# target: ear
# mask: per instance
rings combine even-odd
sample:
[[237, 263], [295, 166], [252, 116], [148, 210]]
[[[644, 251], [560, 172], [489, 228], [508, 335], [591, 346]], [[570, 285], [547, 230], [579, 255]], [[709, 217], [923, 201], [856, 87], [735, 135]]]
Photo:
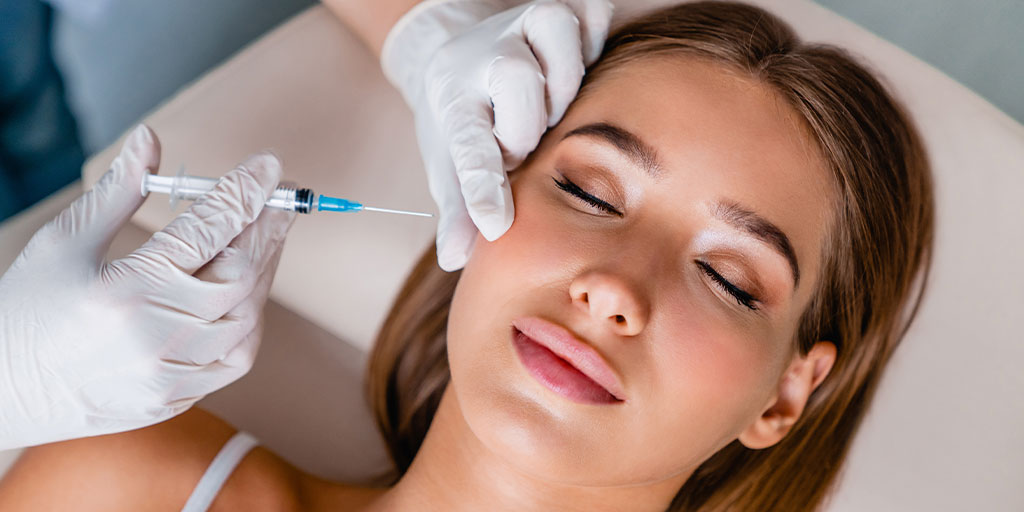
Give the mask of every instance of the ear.
[[780, 381], [776, 395], [761, 416], [742, 432], [738, 439], [746, 447], [752, 449], [762, 449], [776, 444], [785, 436], [800, 417], [810, 395], [826, 377], [831, 369], [836, 357], [836, 346], [830, 342], [821, 341], [815, 344], [806, 356], [796, 355]]

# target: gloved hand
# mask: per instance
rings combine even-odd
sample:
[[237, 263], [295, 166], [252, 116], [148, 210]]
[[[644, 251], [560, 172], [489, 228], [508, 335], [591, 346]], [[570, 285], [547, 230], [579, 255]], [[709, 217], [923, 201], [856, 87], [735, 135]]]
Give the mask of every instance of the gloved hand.
[[261, 314], [294, 213], [262, 207], [282, 177], [280, 163], [272, 154], [253, 155], [132, 254], [108, 263], [102, 262], [113, 236], [142, 203], [141, 182], [145, 173], [158, 169], [161, 148], [153, 133], [143, 125], [134, 130], [111, 168], [95, 186], [37, 232], [0, 281], [0, 450], [145, 427], [181, 413], [202, 397], [243, 376], [251, 366], [261, 339]]
[[448, 272], [464, 267], [478, 229], [491, 242], [501, 236], [513, 222], [514, 210], [506, 170], [516, 167], [536, 146], [546, 129], [559, 121], [576, 94], [586, 66], [598, 58], [607, 34], [613, 5], [606, 0], [539, 0], [507, 10], [501, 1], [465, 0], [426, 1], [413, 8], [391, 29], [382, 49], [381, 65], [390, 82], [398, 88], [415, 115], [417, 136], [426, 169], [430, 191], [440, 210], [437, 238], [438, 262]]

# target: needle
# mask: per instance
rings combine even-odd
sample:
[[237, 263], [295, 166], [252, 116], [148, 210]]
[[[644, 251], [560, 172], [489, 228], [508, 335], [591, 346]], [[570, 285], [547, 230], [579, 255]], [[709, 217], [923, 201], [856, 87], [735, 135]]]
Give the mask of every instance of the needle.
[[364, 210], [371, 211], [375, 211], [387, 213], [392, 213], [427, 217], [433, 217], [433, 215], [428, 213], [417, 212], [401, 210], [382, 208], [372, 207], [363, 205], [362, 208]]

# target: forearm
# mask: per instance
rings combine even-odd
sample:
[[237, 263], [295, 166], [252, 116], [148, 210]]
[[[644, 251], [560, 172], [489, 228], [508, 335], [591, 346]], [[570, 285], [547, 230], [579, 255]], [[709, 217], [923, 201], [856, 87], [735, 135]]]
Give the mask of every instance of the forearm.
[[323, 0], [324, 4], [372, 50], [375, 56], [379, 57], [381, 48], [389, 30], [397, 20], [421, 0]]
[[[389, 31], [402, 16], [422, 0], [323, 0], [324, 4], [369, 47], [378, 58], [385, 39]], [[509, 7], [519, 4], [526, 0], [500, 0]]]

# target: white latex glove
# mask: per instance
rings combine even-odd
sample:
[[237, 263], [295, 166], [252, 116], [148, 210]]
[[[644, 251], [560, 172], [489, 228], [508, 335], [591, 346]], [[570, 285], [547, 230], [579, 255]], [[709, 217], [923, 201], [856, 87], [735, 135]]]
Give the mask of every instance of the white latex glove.
[[491, 242], [504, 234], [514, 219], [513, 203], [506, 170], [516, 167], [536, 146], [546, 129], [559, 121], [578, 91], [585, 67], [598, 58], [607, 34], [613, 6], [606, 0], [538, 0], [505, 11], [506, 2], [478, 0], [427, 0], [407, 13], [389, 33], [382, 49], [382, 67], [390, 82], [398, 88], [415, 115], [417, 136], [428, 177], [430, 191], [440, 210], [437, 238], [438, 263], [448, 272], [464, 267], [478, 229]]
[[158, 169], [161, 150], [153, 132], [141, 125], [131, 134], [111, 168], [95, 186], [37, 232], [0, 281], [0, 450], [145, 427], [181, 413], [202, 397], [238, 379], [250, 369], [260, 341], [262, 310], [293, 213], [262, 207], [283, 173], [278, 160], [270, 154], [254, 155], [224, 177], [216, 186], [130, 255], [105, 264], [103, 260], [112, 238], [142, 203], [141, 182], [145, 173]]

